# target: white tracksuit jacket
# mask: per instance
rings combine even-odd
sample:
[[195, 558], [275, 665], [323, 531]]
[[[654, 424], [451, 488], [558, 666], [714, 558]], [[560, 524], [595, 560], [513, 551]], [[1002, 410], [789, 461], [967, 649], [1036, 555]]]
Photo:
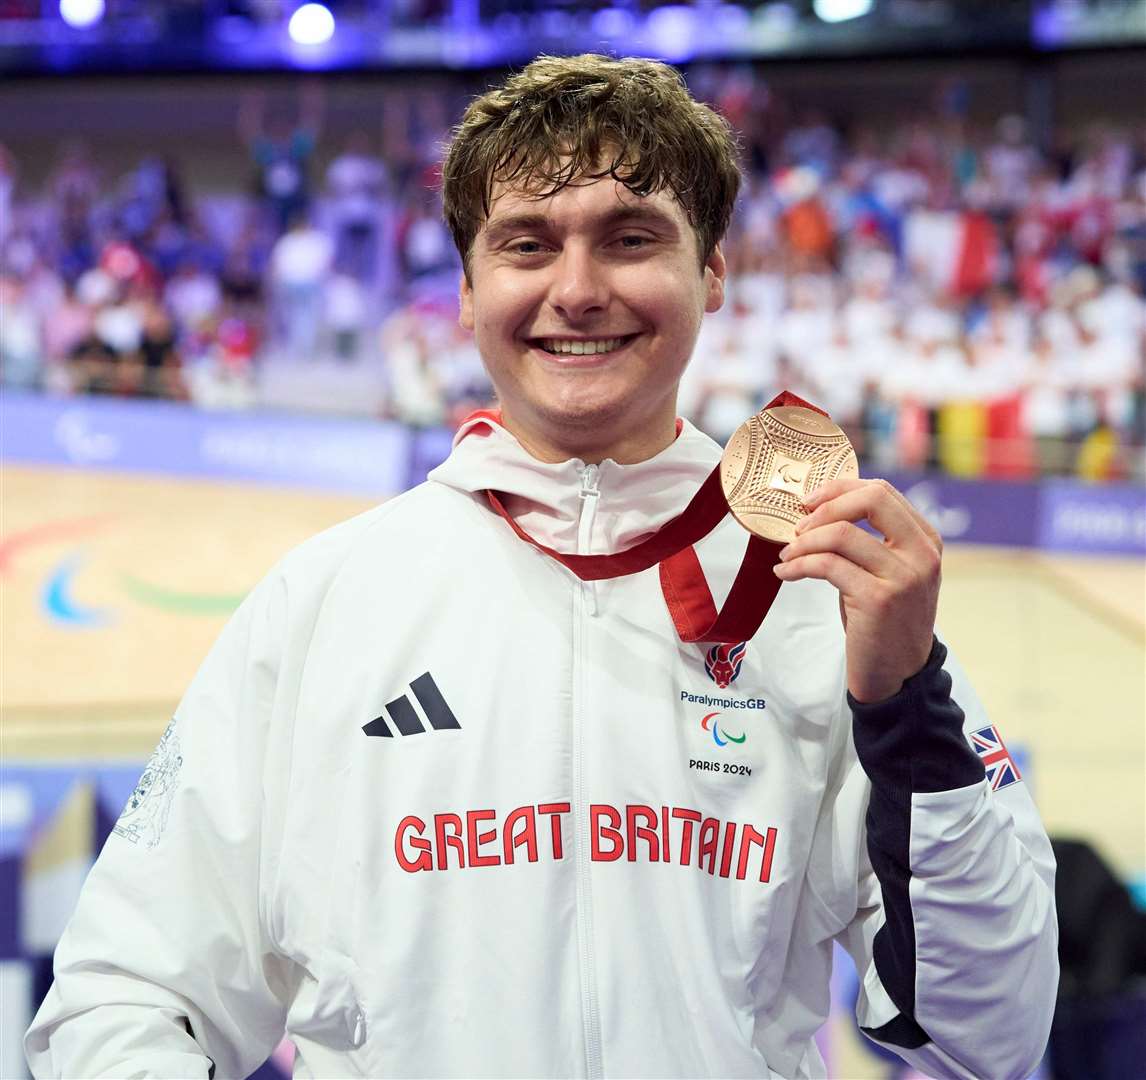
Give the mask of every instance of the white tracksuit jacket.
[[[827, 1016], [833, 939], [846, 945], [862, 974], [859, 1023], [922, 1070], [943, 1077], [1021, 1077], [1037, 1065], [1049, 1029], [1057, 978], [1052, 852], [1022, 781], [994, 790], [964, 735], [988, 723], [966, 679], [938, 643], [927, 668], [886, 704], [848, 707], [837, 593], [823, 582], [786, 583], [725, 689], [706, 673], [704, 646], [680, 643], [654, 570], [589, 584], [517, 537], [480, 492], [494, 487], [529, 534], [563, 552], [610, 553], [630, 547], [680, 511], [719, 458], [719, 447], [687, 424], [671, 448], [637, 466], [538, 463], [496, 424], [473, 422], [429, 482], [301, 545], [250, 594], [210, 652], [91, 874], [55, 958], [55, 982], [25, 1041], [36, 1076], [244, 1077], [287, 1032], [297, 1046], [296, 1076], [694, 1076], [815, 1077], [825, 1073], [813, 1036]], [[730, 585], [748, 536], [730, 517], [696, 547], [719, 606]]]

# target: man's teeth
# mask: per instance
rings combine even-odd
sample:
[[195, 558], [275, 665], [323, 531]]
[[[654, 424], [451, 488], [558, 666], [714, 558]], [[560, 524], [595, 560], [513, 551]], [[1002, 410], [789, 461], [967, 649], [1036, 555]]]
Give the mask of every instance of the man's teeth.
[[542, 348], [546, 351], [557, 354], [588, 355], [607, 353], [615, 350], [625, 343], [626, 338], [622, 337], [608, 339], [596, 340], [576, 340], [542, 339], [540, 343]]

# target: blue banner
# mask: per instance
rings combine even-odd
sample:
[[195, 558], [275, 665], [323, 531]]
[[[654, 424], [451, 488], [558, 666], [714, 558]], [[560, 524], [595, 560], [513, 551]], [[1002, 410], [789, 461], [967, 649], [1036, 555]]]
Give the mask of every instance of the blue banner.
[[55, 398], [6, 393], [0, 401], [0, 458], [7, 462], [74, 466], [95, 470], [140, 471], [175, 476], [248, 481], [375, 497], [393, 496], [424, 477], [439, 446], [419, 445], [417, 456], [410, 430], [397, 422], [261, 413], [216, 413], [180, 403], [96, 398]]
[[1146, 555], [1146, 488], [1126, 485], [1109, 486], [1085, 485], [1069, 481], [1053, 480], [1044, 484], [1041, 491], [1039, 526], [1037, 543], [1039, 547], [1060, 551]]
[[[263, 413], [211, 413], [180, 403], [94, 398], [61, 399], [9, 393], [0, 400], [0, 460], [254, 482], [376, 497], [390, 497], [416, 484], [449, 453], [452, 432], [442, 429], [413, 430], [397, 422]], [[1092, 485], [1073, 480], [1011, 481], [972, 480], [915, 472], [887, 476], [937, 528], [945, 540], [1101, 554], [1146, 555], [1146, 487], [1124, 484]]]
[[937, 529], [945, 541], [990, 544], [1090, 554], [1146, 555], [1146, 488], [1140, 485], [1120, 484], [1097, 485], [1063, 478], [1023, 481], [970, 480], [917, 472], [888, 474], [888, 478]]

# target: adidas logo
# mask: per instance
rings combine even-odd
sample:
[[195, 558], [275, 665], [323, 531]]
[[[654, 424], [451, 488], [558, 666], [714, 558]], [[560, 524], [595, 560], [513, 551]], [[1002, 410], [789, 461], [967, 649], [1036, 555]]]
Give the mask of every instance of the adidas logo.
[[[410, 687], [426, 719], [434, 730], [460, 729], [460, 725], [428, 671], [411, 682]], [[385, 705], [385, 711], [400, 735], [407, 736], [421, 733], [426, 730], [421, 717], [407, 696], [403, 695]], [[381, 716], [364, 725], [362, 729], [367, 736], [392, 738], [393, 734], [384, 717]]]

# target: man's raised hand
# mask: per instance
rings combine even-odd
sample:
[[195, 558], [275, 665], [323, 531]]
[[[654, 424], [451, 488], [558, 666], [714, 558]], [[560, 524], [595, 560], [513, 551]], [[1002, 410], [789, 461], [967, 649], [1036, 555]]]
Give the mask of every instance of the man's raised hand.
[[[854, 698], [865, 703], [880, 701], [897, 693], [905, 681], [923, 668], [931, 649], [941, 576], [942, 541], [935, 530], [896, 489], [884, 480], [844, 479], [827, 482], [804, 502], [809, 513], [796, 524], [796, 538], [782, 550], [774, 572], [783, 582], [811, 578], [829, 581], [838, 589], [846, 636], [847, 685]], [[882, 541], [856, 524], [865, 519], [883, 536]]]

